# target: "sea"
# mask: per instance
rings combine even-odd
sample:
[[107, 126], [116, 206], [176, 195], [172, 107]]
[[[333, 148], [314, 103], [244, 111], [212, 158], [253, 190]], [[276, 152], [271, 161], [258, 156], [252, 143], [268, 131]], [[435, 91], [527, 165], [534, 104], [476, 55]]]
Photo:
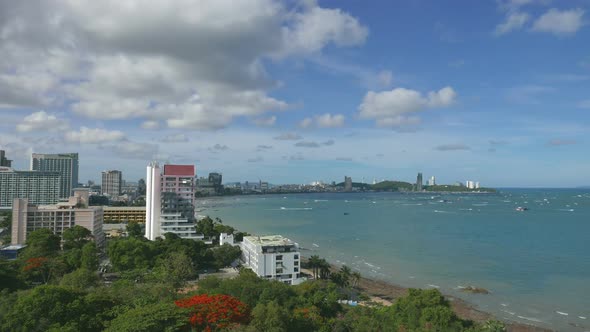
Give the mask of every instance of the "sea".
[[[408, 287], [437, 288], [443, 293], [459, 297], [500, 318], [565, 331], [590, 331], [590, 189], [501, 189], [492, 194], [460, 193], [332, 193], [242, 196], [199, 199], [199, 214], [222, 218], [224, 223], [256, 235], [280, 234], [298, 243], [304, 256], [318, 255], [337, 265], [347, 265], [364, 276]], [[460, 290], [468, 285], [488, 289], [491, 294], [470, 294]], [[527, 207], [527, 211], [518, 211], [517, 207]]]

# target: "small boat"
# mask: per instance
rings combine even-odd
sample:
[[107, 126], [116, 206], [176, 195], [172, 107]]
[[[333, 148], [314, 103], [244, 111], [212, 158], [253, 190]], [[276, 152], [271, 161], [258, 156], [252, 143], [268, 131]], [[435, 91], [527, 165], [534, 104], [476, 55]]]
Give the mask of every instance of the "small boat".
[[526, 207], [520, 207], [520, 206], [516, 208], [516, 211], [522, 212], [523, 211], [527, 211], [530, 209]]
[[349, 215], [349, 213], [348, 212], [344, 212], [344, 215]]

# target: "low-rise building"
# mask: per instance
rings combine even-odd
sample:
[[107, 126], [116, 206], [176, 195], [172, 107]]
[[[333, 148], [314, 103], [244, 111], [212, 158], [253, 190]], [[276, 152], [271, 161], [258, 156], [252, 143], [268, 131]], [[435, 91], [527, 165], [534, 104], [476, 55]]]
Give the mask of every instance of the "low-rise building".
[[281, 281], [287, 284], [295, 285], [305, 281], [300, 276], [300, 253], [298, 244], [290, 240], [279, 235], [273, 235], [269, 236], [245, 236], [240, 245], [242, 252], [241, 260], [244, 266], [248, 267], [260, 277], [265, 279]]
[[34, 230], [46, 228], [52, 230], [54, 234], [61, 236], [66, 229], [79, 225], [89, 230], [95, 239], [97, 246], [104, 247], [103, 218], [103, 210], [102, 206], [88, 206], [88, 190], [82, 190], [76, 189], [73, 196], [66, 202], [59, 203], [54, 205], [39, 205], [29, 204], [28, 199], [15, 199], [13, 203], [11, 243], [14, 245], [26, 243], [27, 235]]
[[129, 207], [127, 206], [119, 207], [103, 206], [104, 214], [104, 223], [125, 223], [132, 222], [141, 223], [145, 223], [146, 217], [146, 207]]

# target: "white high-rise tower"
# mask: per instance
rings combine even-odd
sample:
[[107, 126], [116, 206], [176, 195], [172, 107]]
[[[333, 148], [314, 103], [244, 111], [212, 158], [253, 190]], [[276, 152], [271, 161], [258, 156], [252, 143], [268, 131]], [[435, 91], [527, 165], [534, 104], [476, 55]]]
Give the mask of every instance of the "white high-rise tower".
[[161, 177], [159, 164], [154, 161], [147, 166], [146, 187], [146, 220], [145, 237], [150, 240], [154, 240], [161, 235], [160, 227], [161, 205]]

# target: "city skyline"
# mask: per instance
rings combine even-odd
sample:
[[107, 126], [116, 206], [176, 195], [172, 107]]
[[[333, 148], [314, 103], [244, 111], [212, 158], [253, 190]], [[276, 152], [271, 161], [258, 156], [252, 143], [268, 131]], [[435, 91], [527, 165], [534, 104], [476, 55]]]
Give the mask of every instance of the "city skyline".
[[280, 2], [261, 0], [236, 2], [184, 3], [168, 1], [137, 10], [115, 3], [78, 2], [35, 5], [24, 3], [0, 5], [0, 12], [11, 12], [10, 16], [0, 18], [0, 52], [0, 146], [16, 170], [28, 170], [32, 153], [79, 152], [80, 182], [100, 180], [101, 170], [120, 169], [128, 180], [144, 179], [146, 165], [152, 160], [196, 165], [199, 177], [212, 172], [223, 172], [224, 182], [262, 179], [271, 183], [339, 182], [347, 174], [357, 183], [363, 178], [393, 179], [414, 182], [418, 171], [442, 184], [473, 179], [492, 187], [574, 187], [590, 184], [590, 159], [588, 155], [590, 66], [588, 14], [590, 7], [587, 1], [457, 1], [451, 6], [437, 2], [364, 4], [329, 1]]

